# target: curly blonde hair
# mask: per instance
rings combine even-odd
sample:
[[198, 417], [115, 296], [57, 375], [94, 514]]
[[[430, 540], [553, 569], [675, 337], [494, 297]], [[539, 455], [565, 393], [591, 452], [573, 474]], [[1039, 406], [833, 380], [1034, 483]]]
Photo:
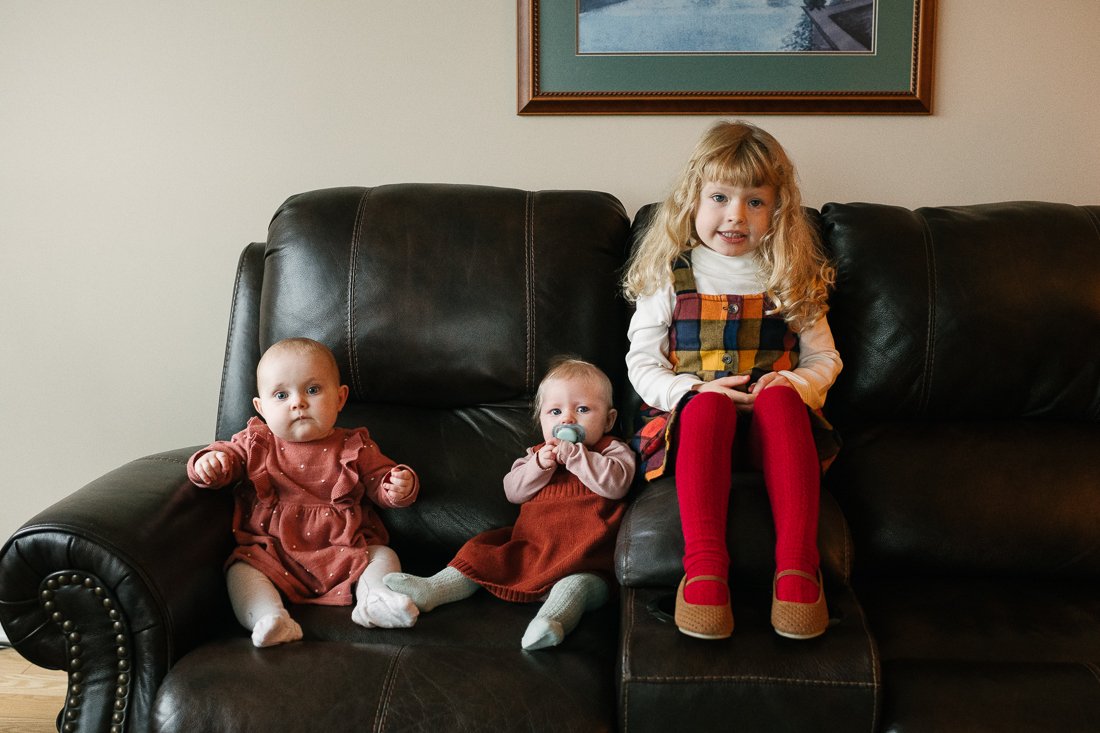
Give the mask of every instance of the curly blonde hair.
[[766, 294], [796, 333], [810, 327], [826, 313], [828, 291], [835, 280], [835, 272], [826, 257], [817, 234], [803, 208], [795, 168], [783, 148], [773, 136], [752, 124], [740, 121], [721, 121], [712, 126], [699, 140], [677, 184], [661, 204], [630, 258], [622, 284], [625, 297], [632, 302], [672, 281], [672, 264], [679, 255], [701, 245], [694, 223], [702, 189], [709, 181], [747, 188], [771, 186], [777, 190], [771, 228], [753, 254], [763, 272], [767, 274]]

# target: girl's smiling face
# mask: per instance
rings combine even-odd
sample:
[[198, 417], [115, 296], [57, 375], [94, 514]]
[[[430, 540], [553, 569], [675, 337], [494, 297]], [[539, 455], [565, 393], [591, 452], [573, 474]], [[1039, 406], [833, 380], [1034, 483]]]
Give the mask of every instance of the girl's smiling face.
[[774, 186], [744, 187], [714, 182], [706, 182], [701, 190], [694, 221], [696, 234], [704, 246], [724, 256], [739, 256], [750, 253], [759, 247], [763, 238], [770, 230], [777, 200], [777, 193]]

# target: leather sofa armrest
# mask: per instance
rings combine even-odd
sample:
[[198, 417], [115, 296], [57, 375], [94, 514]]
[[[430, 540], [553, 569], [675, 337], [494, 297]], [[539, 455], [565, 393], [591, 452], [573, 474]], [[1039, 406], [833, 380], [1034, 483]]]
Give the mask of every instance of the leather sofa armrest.
[[28, 660], [47, 668], [68, 670], [69, 690], [61, 722], [77, 730], [125, 729], [126, 721], [147, 719], [157, 687], [175, 660], [202, 640], [224, 629], [232, 620], [222, 568], [231, 548], [232, 492], [200, 489], [187, 481], [186, 462], [194, 449], [183, 449], [138, 459], [103, 476], [45, 510], [22, 526], [0, 550], [0, 620], [14, 647]]

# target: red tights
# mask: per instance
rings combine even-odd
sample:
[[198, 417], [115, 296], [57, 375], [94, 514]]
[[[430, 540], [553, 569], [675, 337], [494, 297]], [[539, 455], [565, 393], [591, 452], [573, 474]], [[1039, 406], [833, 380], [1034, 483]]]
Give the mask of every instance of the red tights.
[[[775, 555], [777, 571], [795, 568], [816, 576], [818, 567], [817, 532], [819, 506], [820, 468], [805, 406], [795, 389], [779, 385], [760, 392], [754, 403], [748, 438], [753, 467], [763, 471], [777, 536]], [[676, 457], [676, 480], [685, 545], [684, 566], [687, 578], [708, 574], [728, 578], [729, 558], [726, 536], [733, 450], [738, 424], [734, 403], [721, 393], [699, 393], [684, 407], [679, 417], [679, 436]], [[780, 600], [810, 603], [818, 599], [818, 585], [798, 576], [788, 575], [778, 581], [777, 596]], [[698, 604], [722, 604], [727, 602], [727, 587], [717, 582], [700, 580], [685, 588], [685, 600]]]

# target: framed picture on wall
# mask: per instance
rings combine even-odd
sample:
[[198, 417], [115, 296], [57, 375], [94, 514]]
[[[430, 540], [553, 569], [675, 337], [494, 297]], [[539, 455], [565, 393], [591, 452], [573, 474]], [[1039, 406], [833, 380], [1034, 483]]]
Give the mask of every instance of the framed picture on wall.
[[517, 0], [518, 52], [518, 113], [522, 115], [586, 114], [931, 114], [935, 0]]

